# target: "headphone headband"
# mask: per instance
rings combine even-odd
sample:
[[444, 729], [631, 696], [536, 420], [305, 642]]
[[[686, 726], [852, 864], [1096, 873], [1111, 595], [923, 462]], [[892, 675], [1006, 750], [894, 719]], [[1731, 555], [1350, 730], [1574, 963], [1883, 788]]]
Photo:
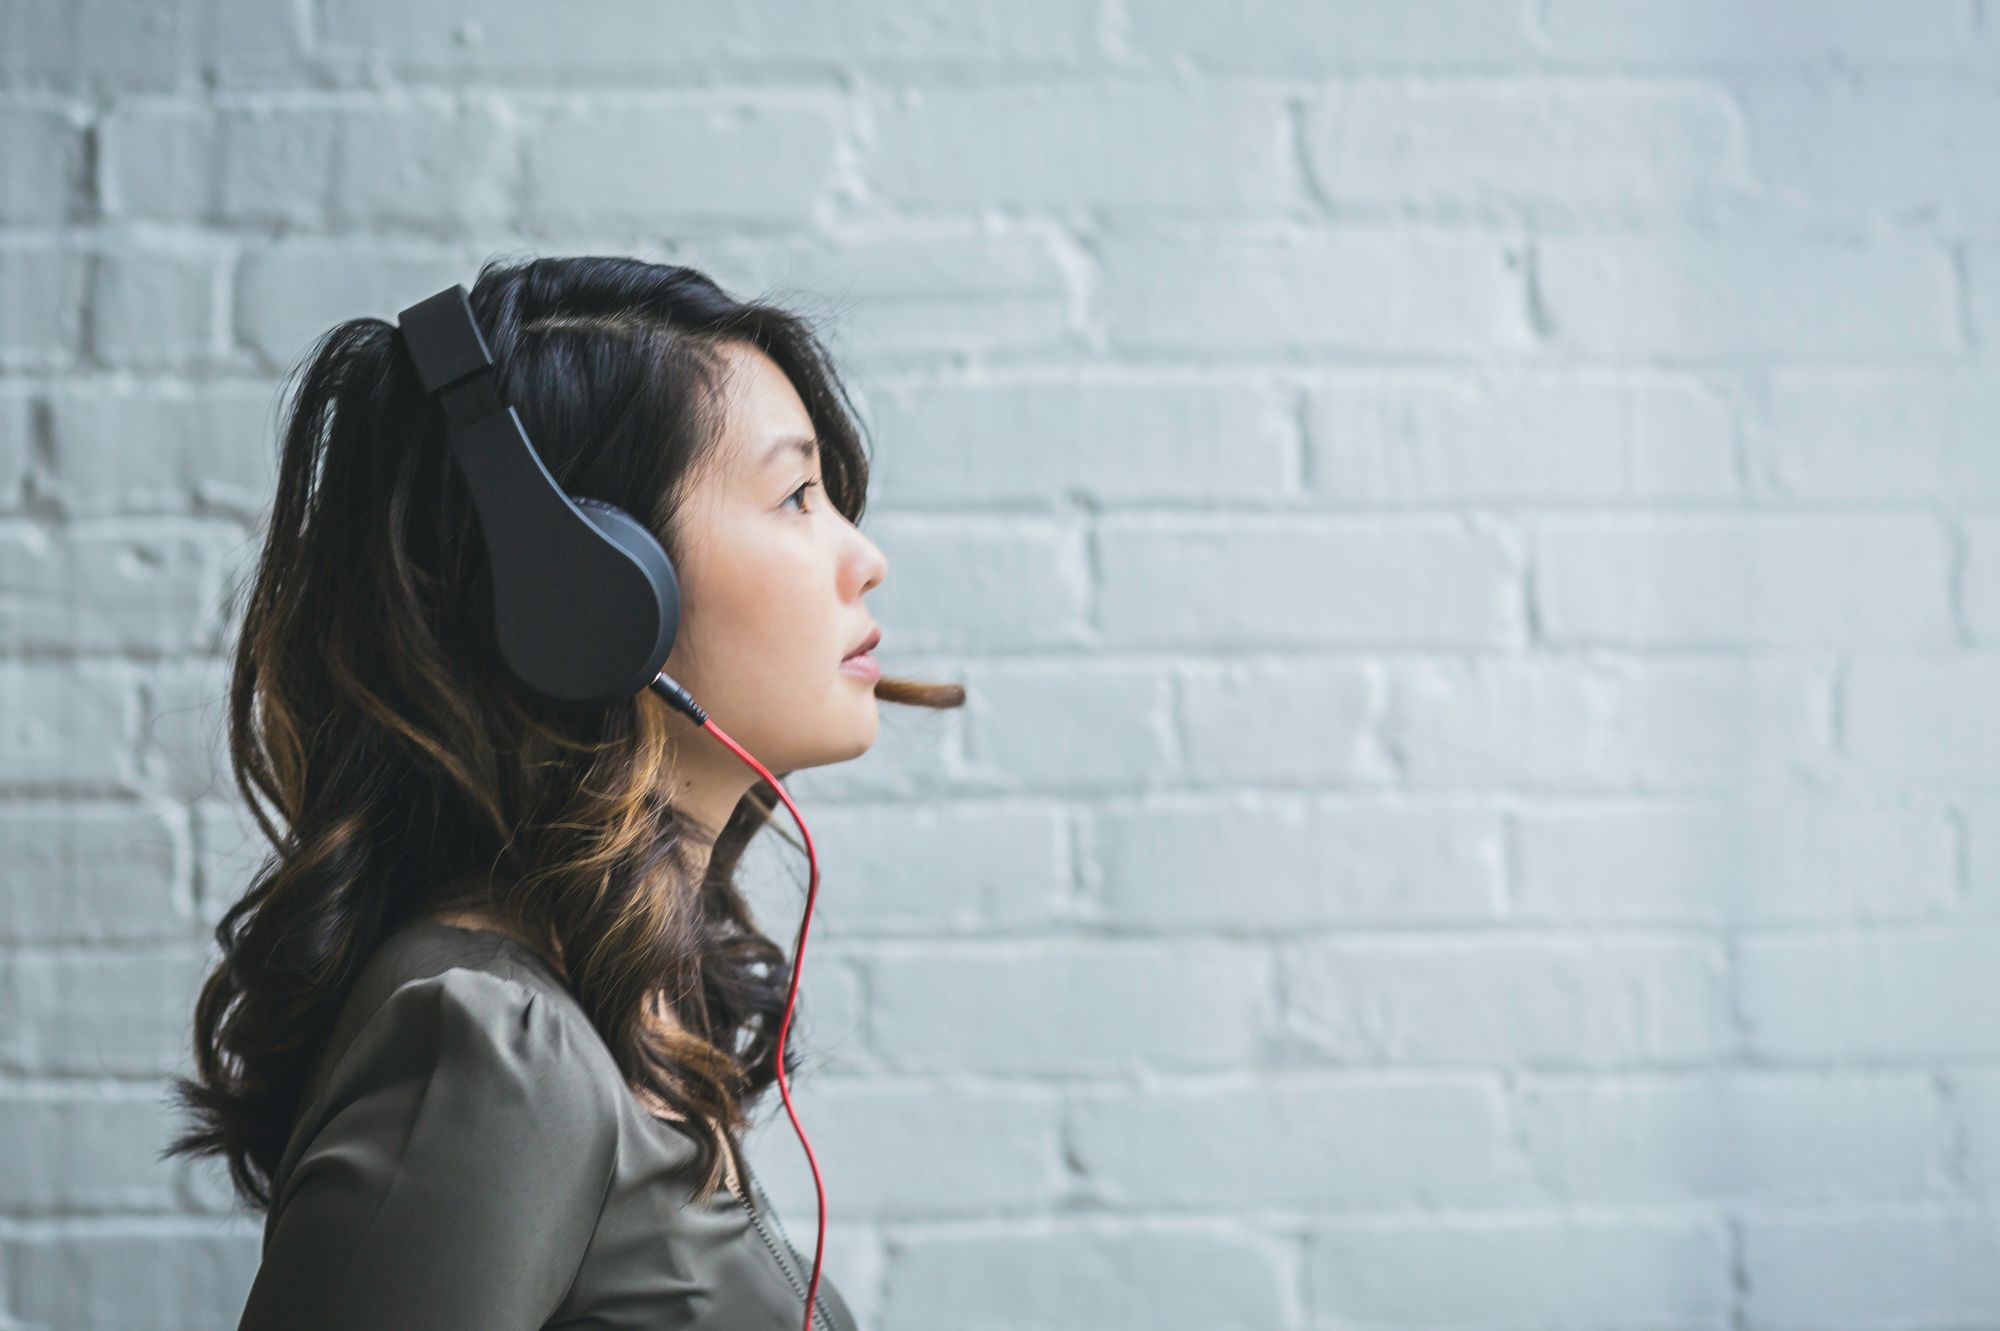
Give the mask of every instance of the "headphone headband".
[[465, 287], [455, 284], [400, 312], [398, 323], [400, 339], [422, 382], [426, 395], [442, 402], [452, 430], [465, 429], [484, 417], [502, 409], [494, 374], [495, 362], [472, 309]]

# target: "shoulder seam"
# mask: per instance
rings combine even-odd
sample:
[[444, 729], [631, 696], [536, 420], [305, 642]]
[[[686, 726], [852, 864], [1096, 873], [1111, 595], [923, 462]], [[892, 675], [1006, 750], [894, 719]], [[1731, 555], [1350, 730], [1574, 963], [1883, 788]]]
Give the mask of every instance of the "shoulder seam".
[[430, 981], [438, 981], [455, 972], [476, 976], [520, 990], [531, 996], [538, 992], [536, 987], [513, 975], [500, 974], [483, 968], [480, 964], [456, 962], [426, 974], [410, 976], [393, 985], [355, 1026], [357, 1032], [371, 1022], [395, 995], [412, 986]]

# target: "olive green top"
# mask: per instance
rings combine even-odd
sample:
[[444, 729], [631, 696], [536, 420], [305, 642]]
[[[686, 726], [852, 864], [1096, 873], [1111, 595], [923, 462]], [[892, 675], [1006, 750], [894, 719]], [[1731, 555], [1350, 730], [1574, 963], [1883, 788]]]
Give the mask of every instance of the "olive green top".
[[[787, 1241], [753, 1176], [748, 1182], [755, 1207], [724, 1187], [696, 1202], [693, 1137], [641, 1106], [563, 979], [526, 944], [501, 931], [463, 928], [421, 916], [392, 932], [365, 964], [337, 1019], [273, 1178], [262, 1256], [238, 1330], [510, 1331], [573, 1326], [599, 1329], [728, 1328], [732, 1331], [802, 1331], [811, 1261]], [[822, 1267], [814, 1331], [857, 1331], [852, 1314]]]

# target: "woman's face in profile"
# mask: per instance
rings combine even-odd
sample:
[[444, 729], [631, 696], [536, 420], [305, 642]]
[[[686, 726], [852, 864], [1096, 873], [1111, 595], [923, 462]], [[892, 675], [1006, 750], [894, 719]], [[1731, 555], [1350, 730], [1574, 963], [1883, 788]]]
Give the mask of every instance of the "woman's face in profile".
[[776, 773], [859, 757], [873, 744], [878, 722], [872, 679], [842, 661], [878, 624], [862, 597], [887, 574], [886, 555], [827, 500], [818, 458], [795, 443], [813, 436], [813, 423], [789, 378], [767, 354], [745, 342], [729, 342], [724, 347], [723, 427], [712, 463], [693, 476], [675, 528], [683, 618], [665, 669], [712, 715], [718, 725]]

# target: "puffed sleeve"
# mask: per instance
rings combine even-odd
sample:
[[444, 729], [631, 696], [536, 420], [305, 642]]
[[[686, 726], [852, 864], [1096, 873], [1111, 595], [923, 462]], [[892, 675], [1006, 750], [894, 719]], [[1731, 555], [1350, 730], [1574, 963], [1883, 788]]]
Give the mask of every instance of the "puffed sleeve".
[[422, 1328], [426, 1331], [528, 1331], [548, 1322], [571, 1287], [597, 1223], [615, 1164], [617, 1115], [578, 1044], [576, 1027], [529, 985], [486, 972], [457, 968], [403, 983], [366, 1019], [330, 1074], [319, 1127], [284, 1180], [238, 1331]]

